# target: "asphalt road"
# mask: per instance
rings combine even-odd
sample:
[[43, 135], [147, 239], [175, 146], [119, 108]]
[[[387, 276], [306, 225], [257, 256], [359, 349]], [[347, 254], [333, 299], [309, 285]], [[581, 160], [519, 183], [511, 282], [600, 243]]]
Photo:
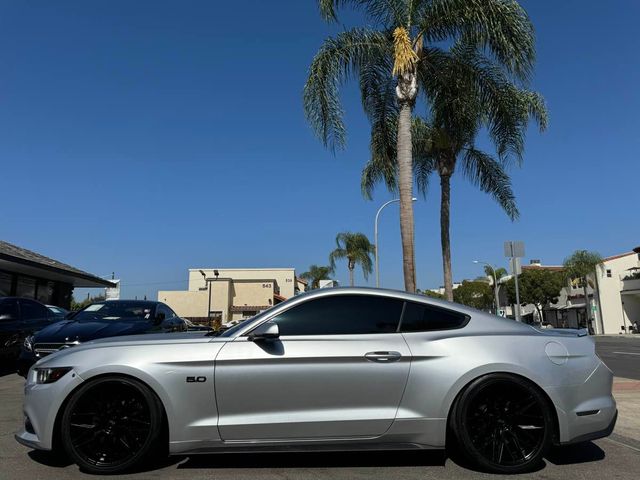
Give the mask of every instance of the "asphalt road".
[[[256, 480], [389, 479], [397, 480], [420, 479], [470, 479], [507, 478], [480, 473], [465, 467], [463, 463], [449, 458], [443, 452], [413, 451], [404, 452], [237, 454], [171, 457], [155, 468], [120, 476], [119, 479], [199, 480], [210, 479]], [[97, 478], [85, 474], [65, 459], [46, 452], [33, 451], [15, 442], [13, 435], [22, 425], [22, 396], [23, 378], [6, 372], [0, 377], [0, 480], [29, 479], [64, 480]], [[518, 477], [529, 479], [543, 479], [582, 480], [589, 478], [636, 479], [640, 458], [640, 444], [623, 444], [621, 439], [614, 434], [611, 438], [555, 449], [547, 457], [541, 470]]]
[[640, 335], [635, 335], [630, 337], [622, 337], [608, 336], [596, 337], [596, 350], [599, 356], [613, 372], [615, 376], [620, 377], [640, 380]]

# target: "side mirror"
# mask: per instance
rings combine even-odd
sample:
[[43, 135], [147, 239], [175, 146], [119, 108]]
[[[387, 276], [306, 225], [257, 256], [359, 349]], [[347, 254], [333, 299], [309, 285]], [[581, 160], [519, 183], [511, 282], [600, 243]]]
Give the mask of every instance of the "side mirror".
[[280, 335], [277, 323], [267, 322], [259, 326], [251, 332], [248, 336], [249, 341], [256, 341], [277, 339]]

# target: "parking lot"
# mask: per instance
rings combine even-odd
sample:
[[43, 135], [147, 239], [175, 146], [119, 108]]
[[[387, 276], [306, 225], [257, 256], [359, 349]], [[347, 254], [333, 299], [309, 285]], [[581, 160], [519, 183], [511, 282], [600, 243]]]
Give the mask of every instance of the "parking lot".
[[[125, 475], [118, 478], [153, 479], [325, 479], [369, 479], [373, 478], [406, 479], [428, 479], [489, 478], [493, 476], [469, 470], [456, 459], [452, 459], [440, 452], [412, 452], [311, 453], [245, 454], [208, 455], [188, 457], [172, 457], [154, 469]], [[636, 478], [640, 460], [640, 380], [617, 378], [613, 389], [619, 406], [620, 416], [614, 433], [610, 438], [552, 450], [540, 470], [521, 476], [522, 478], [559, 479], [607, 478], [614, 479]], [[22, 426], [22, 378], [10, 372], [0, 373], [0, 397], [2, 401], [0, 412], [0, 480], [25, 479], [64, 479], [87, 478], [76, 466], [45, 452], [32, 451], [16, 443], [12, 435]], [[599, 351], [616, 359], [614, 373], [621, 372], [628, 377], [637, 376], [639, 358], [614, 352], [633, 352], [640, 343], [639, 339], [627, 340], [614, 338], [599, 340]]]

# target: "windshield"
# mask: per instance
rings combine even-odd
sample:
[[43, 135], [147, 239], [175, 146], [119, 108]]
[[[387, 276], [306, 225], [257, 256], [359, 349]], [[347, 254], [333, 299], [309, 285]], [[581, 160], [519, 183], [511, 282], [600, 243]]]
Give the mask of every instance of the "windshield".
[[152, 305], [135, 302], [107, 302], [91, 304], [80, 311], [73, 317], [73, 321], [92, 320], [117, 320], [122, 319], [147, 320], [151, 319]]

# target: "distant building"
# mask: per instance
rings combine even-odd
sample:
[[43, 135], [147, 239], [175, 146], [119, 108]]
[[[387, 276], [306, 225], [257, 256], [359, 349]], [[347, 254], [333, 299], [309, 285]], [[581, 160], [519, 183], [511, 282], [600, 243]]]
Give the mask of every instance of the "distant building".
[[[594, 274], [590, 275], [587, 296], [585, 300], [583, 287], [576, 284], [567, 285], [561, 292], [556, 304], [543, 306], [543, 319], [539, 319], [534, 305], [527, 305], [521, 309], [522, 319], [528, 323], [542, 321], [558, 328], [584, 328], [586, 324], [585, 305], [591, 310], [594, 321], [593, 330], [596, 334], [606, 334], [629, 333], [636, 322], [640, 325], [640, 246], [633, 251], [604, 258], [602, 264]], [[563, 266], [543, 265], [537, 261], [522, 267], [523, 271], [538, 269], [562, 271]], [[507, 305], [506, 290], [501, 287], [500, 292], [501, 305]], [[513, 316], [512, 306], [505, 306], [507, 316]], [[499, 284], [503, 284], [512, 277], [508, 276], [500, 279]]]
[[112, 282], [27, 249], [14, 245], [4, 241], [0, 241], [0, 297], [7, 296], [14, 296], [35, 299], [45, 304], [54, 305], [69, 309], [74, 288], [115, 287]]
[[[438, 287], [440, 288], [430, 289], [429, 290], [429, 291], [443, 295], [445, 294], [445, 287], [443, 286]], [[461, 286], [463, 282], [453, 282], [452, 287], [453, 291], [454, 290]]]
[[213, 268], [189, 269], [188, 291], [158, 291], [158, 300], [164, 302], [172, 308], [179, 316], [201, 322], [205, 321], [218, 322], [225, 325], [251, 317], [305, 290], [307, 283], [296, 277], [294, 268], [220, 269]]

